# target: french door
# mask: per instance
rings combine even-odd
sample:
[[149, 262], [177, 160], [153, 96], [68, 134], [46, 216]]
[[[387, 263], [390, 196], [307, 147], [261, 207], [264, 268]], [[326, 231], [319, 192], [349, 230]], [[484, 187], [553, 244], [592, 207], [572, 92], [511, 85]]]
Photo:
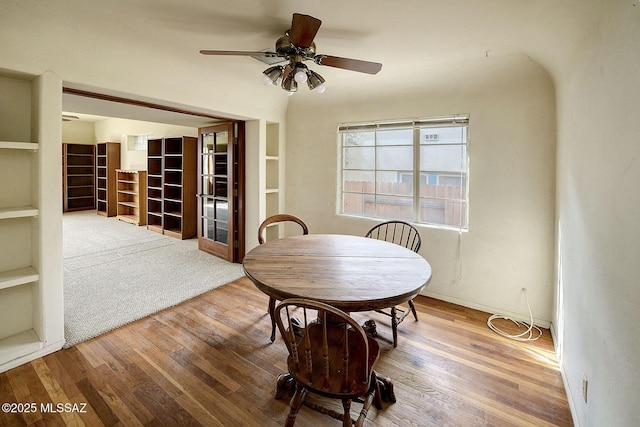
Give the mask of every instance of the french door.
[[241, 262], [244, 254], [244, 122], [232, 122], [199, 129], [198, 196], [198, 241], [199, 249], [232, 262]]

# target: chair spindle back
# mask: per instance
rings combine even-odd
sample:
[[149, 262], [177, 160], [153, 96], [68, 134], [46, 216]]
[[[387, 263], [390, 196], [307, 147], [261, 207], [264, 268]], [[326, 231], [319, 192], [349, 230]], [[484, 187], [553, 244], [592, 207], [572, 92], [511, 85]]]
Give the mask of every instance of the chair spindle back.
[[[307, 387], [321, 393], [340, 394], [361, 393], [363, 387], [367, 387], [371, 372], [369, 364], [369, 343], [363, 328], [347, 314], [333, 307], [319, 302], [297, 298], [285, 300], [276, 307], [275, 312], [276, 323], [289, 351], [288, 365], [290, 373]], [[302, 316], [302, 322], [294, 322], [294, 316]], [[317, 316], [312, 318], [310, 311], [317, 311]]]
[[421, 237], [419, 231], [412, 225], [406, 222], [394, 220], [395, 221], [389, 221], [378, 224], [369, 230], [365, 236], [367, 237], [394, 243], [409, 249], [417, 253], [421, 245]]

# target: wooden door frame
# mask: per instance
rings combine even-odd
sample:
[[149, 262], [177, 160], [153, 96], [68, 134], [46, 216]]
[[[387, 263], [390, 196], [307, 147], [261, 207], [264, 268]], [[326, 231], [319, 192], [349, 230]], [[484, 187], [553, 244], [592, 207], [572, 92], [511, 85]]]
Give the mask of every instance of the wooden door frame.
[[245, 171], [245, 155], [246, 151], [245, 130], [245, 121], [237, 121], [238, 131], [238, 140], [234, 147], [234, 162], [235, 174], [234, 179], [236, 188], [235, 201], [235, 205], [237, 212], [235, 215], [236, 225], [234, 228], [234, 242], [236, 242], [233, 262], [242, 263], [245, 253]]
[[[242, 262], [245, 252], [244, 238], [245, 234], [245, 131], [245, 123], [241, 121], [233, 121], [205, 127], [198, 129], [198, 165], [197, 169], [198, 179], [198, 192], [199, 196], [197, 212], [198, 218], [198, 246], [200, 250], [236, 263]], [[203, 208], [202, 200], [205, 196], [202, 190], [202, 134], [216, 132], [216, 129], [229, 131], [229, 142], [227, 150], [227, 199], [229, 204], [228, 221], [228, 242], [226, 246], [208, 240], [204, 241], [202, 228]]]

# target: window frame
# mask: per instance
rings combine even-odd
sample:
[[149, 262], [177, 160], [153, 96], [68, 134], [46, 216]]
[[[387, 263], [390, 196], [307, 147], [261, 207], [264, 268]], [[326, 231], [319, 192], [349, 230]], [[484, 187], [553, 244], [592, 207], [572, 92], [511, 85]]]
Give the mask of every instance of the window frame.
[[[469, 213], [470, 209], [469, 196], [469, 114], [458, 114], [449, 116], [428, 118], [416, 120], [403, 120], [348, 123], [340, 123], [337, 128], [338, 166], [336, 211], [337, 215], [378, 220], [406, 220], [418, 225], [433, 228], [465, 232], [469, 231]], [[378, 160], [378, 132], [386, 130], [412, 129], [413, 135], [412, 144], [400, 144], [404, 146], [412, 146], [413, 167], [412, 171], [397, 170], [399, 176], [403, 174], [413, 175], [412, 214], [412, 219], [377, 216], [370, 216], [344, 212], [345, 195], [344, 182], [345, 173], [344, 156], [346, 146], [343, 135], [350, 132], [374, 132], [374, 168], [362, 171], [374, 172], [374, 193], [362, 193], [369, 194], [375, 198], [376, 205], [379, 196], [386, 193], [380, 193], [377, 184], [378, 172], [385, 169], [379, 169]], [[463, 147], [464, 151], [463, 157], [464, 167], [458, 176], [464, 184], [464, 193], [461, 198], [442, 198], [442, 200], [450, 200], [457, 201], [466, 207], [460, 217], [460, 225], [449, 225], [436, 222], [420, 221], [421, 205], [421, 199], [431, 199], [420, 195], [423, 171], [428, 184], [430, 173], [439, 171], [421, 170], [421, 146], [447, 145]], [[450, 144], [427, 140], [425, 145], [420, 139], [421, 130], [430, 127], [434, 128], [453, 127], [465, 128], [465, 138], [459, 143]], [[398, 194], [390, 196], [401, 196]], [[440, 180], [440, 176], [435, 177]]]

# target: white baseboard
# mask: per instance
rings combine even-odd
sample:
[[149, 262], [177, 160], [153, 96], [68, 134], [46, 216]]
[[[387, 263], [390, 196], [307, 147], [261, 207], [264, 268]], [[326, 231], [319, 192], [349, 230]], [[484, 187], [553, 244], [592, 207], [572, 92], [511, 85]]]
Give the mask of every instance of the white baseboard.
[[[573, 425], [576, 427], [580, 427], [580, 424], [576, 416], [577, 412], [575, 406], [573, 394], [572, 394], [563, 364], [559, 362], [559, 368], [563, 382], [564, 387], [568, 402], [570, 411], [572, 417]], [[552, 323], [549, 329], [554, 343], [556, 356], [557, 360], [560, 361], [562, 360], [557, 344], [559, 342], [557, 338], [557, 333], [555, 329], [555, 325]]]
[[[498, 314], [508, 316], [516, 320], [521, 321], [530, 322], [529, 314], [516, 313], [503, 310], [499, 308], [476, 303], [466, 300], [450, 296], [427, 290], [421, 294], [423, 295], [459, 305], [460, 305], [492, 314]], [[549, 328], [551, 323], [549, 320], [539, 319], [534, 317], [534, 322], [536, 326], [547, 329]]]
[[0, 373], [7, 371], [14, 368], [38, 358], [43, 357], [56, 351], [61, 350], [65, 342], [64, 339], [60, 341], [47, 345], [36, 351], [28, 354], [6, 362], [0, 366]]

